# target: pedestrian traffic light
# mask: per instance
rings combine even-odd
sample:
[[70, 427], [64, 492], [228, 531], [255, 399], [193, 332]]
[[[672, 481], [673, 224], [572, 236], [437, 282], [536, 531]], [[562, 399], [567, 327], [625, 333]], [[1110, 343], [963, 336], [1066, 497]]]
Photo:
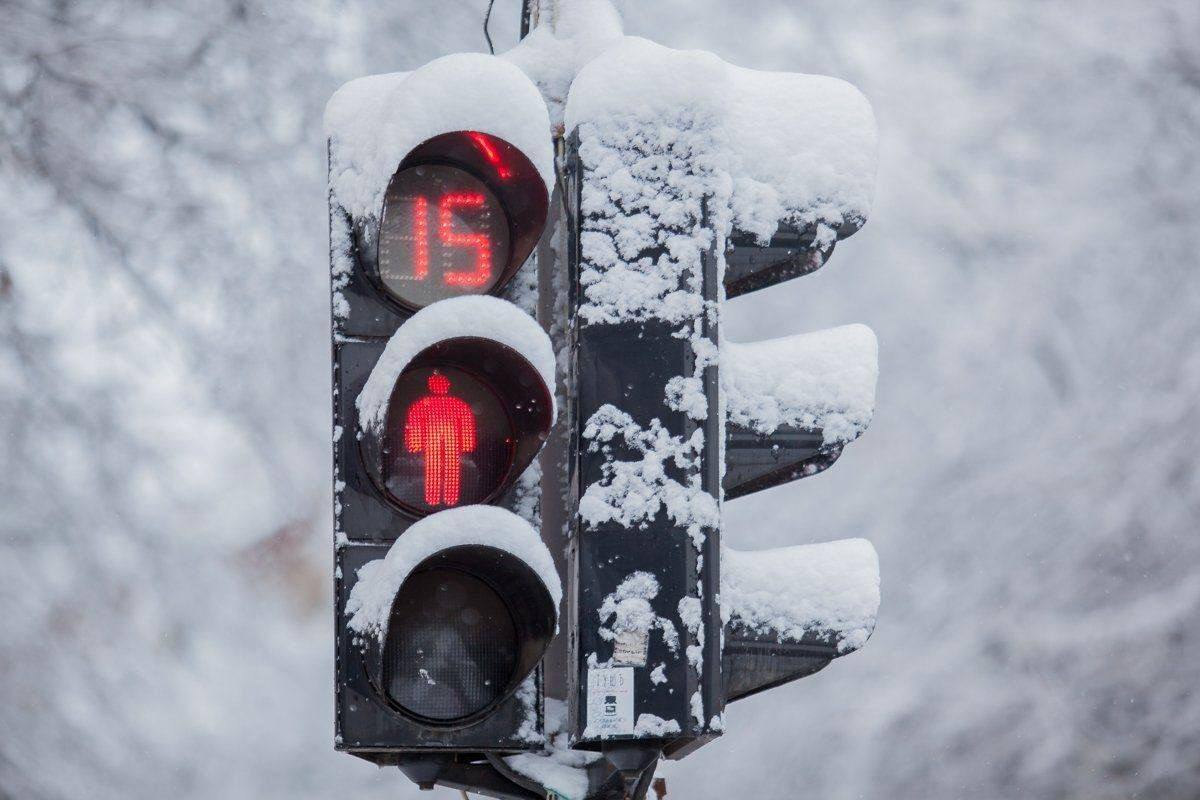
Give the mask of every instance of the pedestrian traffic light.
[[514, 487], [541, 447], [555, 418], [555, 359], [547, 335], [526, 312], [499, 297], [530, 254], [545, 224], [553, 172], [547, 109], [536, 88], [515, 66], [490, 56], [464, 55], [442, 58], [411, 73], [365, 77], [336, 92], [327, 109], [332, 295], [337, 748], [377, 763], [398, 765], [419, 784], [476, 779], [490, 754], [518, 752], [542, 745], [541, 660], [558, 624], [561, 586], [549, 552], [530, 523], [512, 512]]
[[[383, 369], [391, 361], [387, 348], [359, 396], [357, 411], [365, 422], [359, 433], [360, 456], [377, 489], [402, 513], [414, 519], [447, 507], [493, 502], [501, 497], [533, 459], [549, 431], [553, 416], [552, 371], [542, 372], [514, 346], [503, 342], [515, 331], [542, 350], [547, 349], [541, 329], [526, 314], [503, 300], [467, 297], [441, 301], [416, 314], [396, 336], [393, 351], [404, 343], [414, 354], [401, 371]], [[431, 327], [444, 325], [447, 317], [456, 334], [418, 349], [407, 344], [413, 336]], [[472, 314], [471, 328], [453, 322], [454, 315]], [[484, 325], [498, 326], [487, 336]]]
[[723, 732], [725, 703], [815, 671], [832, 658], [861, 647], [871, 632], [878, 603], [878, 578], [874, 550], [863, 540], [741, 554], [722, 546], [722, 502], [826, 469], [871, 420], [876, 372], [875, 336], [863, 325], [745, 345], [721, 341], [719, 326], [725, 300], [813, 271], [866, 220], [874, 176], [875, 132], [870, 107], [856, 89], [833, 79], [739, 69], [707, 53], [674, 51], [629, 37], [589, 62], [574, 79], [567, 104], [566, 198], [571, 218], [570, 416], [574, 438], [571, 492], [575, 500], [568, 594], [576, 628], [570, 642], [570, 735], [574, 748], [600, 750], [614, 767], [607, 790], [636, 792], [659, 757], [681, 758]]

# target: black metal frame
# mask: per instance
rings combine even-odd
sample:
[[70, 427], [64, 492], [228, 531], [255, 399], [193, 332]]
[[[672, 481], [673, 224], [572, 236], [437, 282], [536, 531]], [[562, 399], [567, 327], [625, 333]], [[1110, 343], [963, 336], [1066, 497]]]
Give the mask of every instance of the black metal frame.
[[823, 245], [816, 241], [818, 225], [782, 222], [767, 244], [761, 244], [755, 235], [735, 230], [729, 237], [726, 245], [724, 283], [726, 297], [730, 299], [814, 272], [822, 267], [831, 256], [837, 242], [849, 237], [860, 229], [865, 220], [852, 219], [835, 226], [836, 240]]
[[770, 434], [761, 434], [751, 429], [730, 423], [726, 425], [725, 474], [723, 478], [724, 498], [729, 500], [819, 473], [833, 465], [841, 455], [843, 445], [825, 445], [821, 429], [809, 429], [792, 426], [781, 426]]

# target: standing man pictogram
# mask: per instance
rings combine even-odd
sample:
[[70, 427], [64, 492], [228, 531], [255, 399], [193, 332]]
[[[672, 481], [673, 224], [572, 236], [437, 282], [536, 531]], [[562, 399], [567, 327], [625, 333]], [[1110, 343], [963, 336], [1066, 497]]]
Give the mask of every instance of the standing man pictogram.
[[465, 401], [449, 394], [450, 380], [435, 370], [426, 383], [431, 394], [420, 398], [409, 407], [405, 423], [405, 447], [410, 452], [423, 452], [425, 456], [425, 483], [424, 496], [426, 504], [431, 506], [442, 505], [453, 506], [459, 503], [461, 478], [461, 455], [476, 448], [476, 430], [473, 412]]

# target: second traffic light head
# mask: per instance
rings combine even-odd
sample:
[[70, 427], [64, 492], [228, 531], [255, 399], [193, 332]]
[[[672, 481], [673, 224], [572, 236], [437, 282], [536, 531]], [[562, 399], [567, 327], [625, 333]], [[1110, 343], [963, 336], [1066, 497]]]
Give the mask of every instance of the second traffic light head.
[[554, 361], [549, 340], [534, 320], [511, 303], [490, 297], [464, 297], [439, 302], [419, 312], [392, 337], [357, 400], [360, 425], [359, 446], [374, 483], [390, 502], [411, 516], [422, 516], [446, 508], [495, 501], [520, 475], [540, 450], [554, 419], [553, 381]]

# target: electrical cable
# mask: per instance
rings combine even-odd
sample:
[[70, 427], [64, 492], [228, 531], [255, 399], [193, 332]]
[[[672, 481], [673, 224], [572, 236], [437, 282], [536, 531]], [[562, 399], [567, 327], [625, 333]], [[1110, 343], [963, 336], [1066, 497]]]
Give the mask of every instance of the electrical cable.
[[493, 43], [488, 29], [490, 18], [495, 0], [489, 0], [483, 26], [485, 38], [489, 47], [489, 51], [493, 56], [495, 53]]
[[521, 18], [521, 22], [519, 38], [523, 40], [529, 33], [531, 28], [533, 12], [533, 0], [523, 0], [522, 5]]

